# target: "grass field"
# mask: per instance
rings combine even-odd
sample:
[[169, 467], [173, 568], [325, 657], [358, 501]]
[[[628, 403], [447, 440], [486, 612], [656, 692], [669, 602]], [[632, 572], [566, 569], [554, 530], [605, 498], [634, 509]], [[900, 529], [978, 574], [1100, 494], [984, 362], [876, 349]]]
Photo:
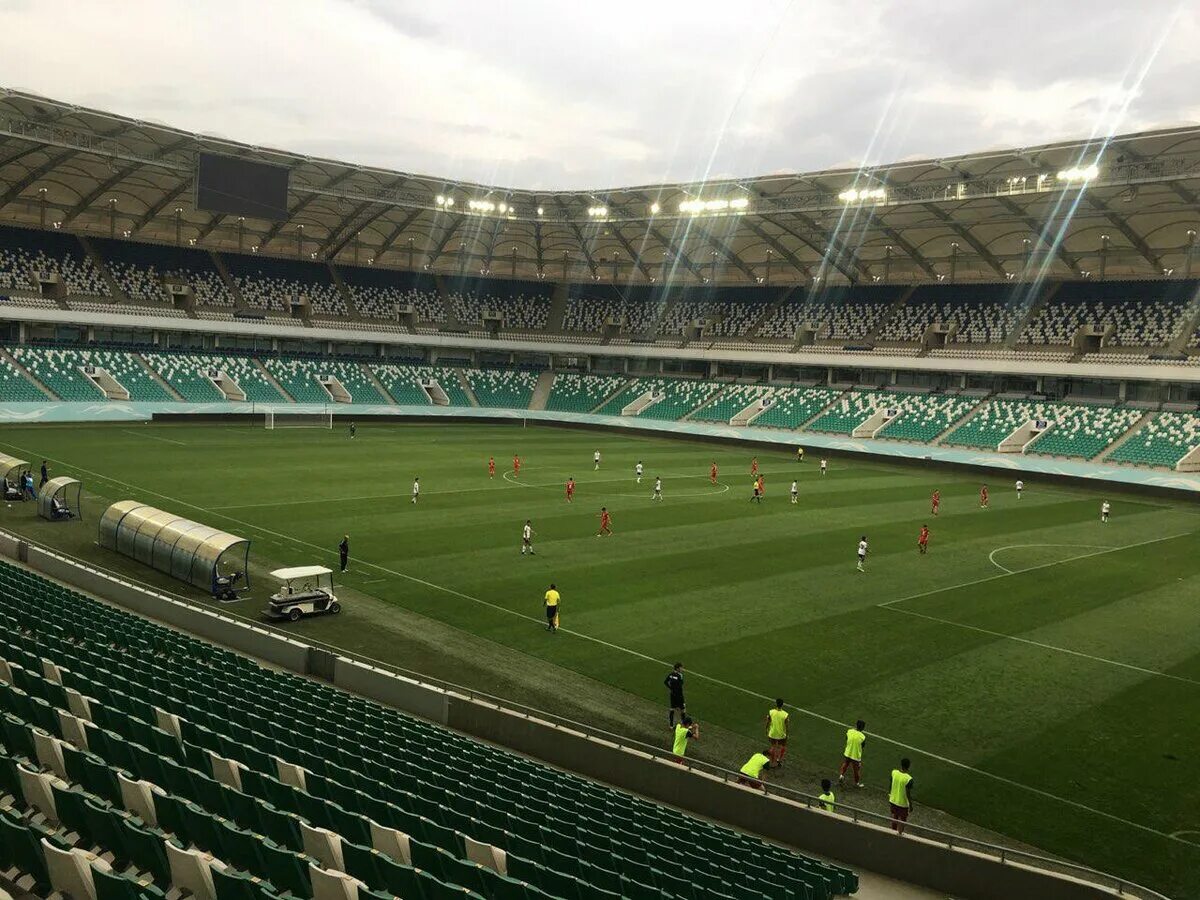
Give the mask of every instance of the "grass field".
[[[403, 665], [420, 664], [368, 608], [428, 617], [506, 648], [505, 667], [524, 659], [540, 679], [596, 682], [665, 729], [664, 674], [674, 659], [686, 663], [689, 710], [702, 722], [750, 740], [759, 735], [769, 698], [784, 696], [793, 712], [787, 783], [811, 791], [813, 775], [837, 766], [846, 721], [867, 719], [866, 791], [842, 790], [846, 800], [881, 809], [887, 773], [902, 754], [913, 758], [919, 824], [926, 804], [1049, 851], [1181, 896], [1200, 896], [1200, 507], [1156, 498], [1114, 495], [1112, 523], [1099, 523], [1100, 489], [1076, 489], [1027, 478], [1026, 497], [1018, 503], [1009, 480], [992, 484], [991, 509], [979, 509], [979, 477], [837, 457], [826, 477], [785, 453], [758, 454], [769, 487], [765, 504], [749, 503], [749, 451], [666, 439], [506, 425], [382, 425], [361, 427], [354, 442], [341, 430], [269, 431], [245, 426], [140, 426], [4, 427], [0, 450], [51, 463], [55, 474], [78, 473], [93, 499], [85, 526], [38, 523], [29, 504], [4, 511], [4, 525], [118, 568], [126, 564], [92, 546], [95, 511], [115, 499], [138, 498], [252, 538], [256, 573], [279, 564], [332, 563], [341, 534], [350, 533], [353, 561], [346, 589], [391, 606], [351, 605], [341, 617], [300, 623], [305, 634]], [[561, 589], [563, 634], [544, 630], [540, 597], [551, 580]], [[866, 575], [855, 572], [855, 544], [864, 532], [872, 544]], [[537, 557], [520, 557], [520, 528], [533, 521]], [[613, 511], [614, 537], [595, 537], [601, 505]], [[917, 556], [916, 531], [927, 521], [933, 530], [930, 553]], [[463, 677], [490, 684], [485, 663], [464, 663]], [[571, 475], [580, 483], [575, 504], [564, 503], [562, 484]], [[251, 614], [267, 592], [261, 580], [241, 611]], [[654, 476], [665, 479], [665, 502], [649, 502]], [[942, 491], [941, 517], [929, 518], [929, 493]], [[515, 451], [524, 462], [519, 481], [505, 476]], [[801, 483], [798, 507], [784, 496], [793, 476]], [[418, 506], [408, 502], [414, 474], [424, 488]], [[631, 471], [640, 458], [648, 477], [637, 487]], [[722, 470], [717, 487], [707, 481], [713, 458]], [[498, 477], [487, 477], [487, 456], [497, 457]], [[604, 456], [601, 472], [591, 471], [596, 447]], [[497, 693], [512, 673], [495, 671]]]

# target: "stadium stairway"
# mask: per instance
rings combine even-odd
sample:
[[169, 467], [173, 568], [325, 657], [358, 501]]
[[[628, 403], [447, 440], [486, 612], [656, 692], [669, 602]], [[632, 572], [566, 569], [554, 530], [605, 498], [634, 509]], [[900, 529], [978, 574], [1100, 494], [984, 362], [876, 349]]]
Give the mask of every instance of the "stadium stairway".
[[928, 442], [932, 447], [940, 444], [944, 438], [969, 420], [987, 405], [987, 398], [981, 398], [978, 402], [960, 418], [953, 422], [932, 440]]
[[1020, 338], [1028, 326], [1048, 302], [1052, 299], [1061, 286], [1062, 282], [1054, 282], [1046, 287], [1034, 301], [1028, 304], [1024, 314], [1014, 326], [1012, 332], [1005, 338], [1004, 347], [1011, 349], [1016, 348], [1020, 342]]
[[1197, 292], [1186, 308], [1181, 319], [1181, 328], [1178, 334], [1172, 338], [1166, 348], [1167, 353], [1177, 354], [1185, 352], [1189, 345], [1192, 336], [1200, 325], [1200, 292]]
[[917, 288], [914, 284], [906, 290], [891, 304], [886, 312], [881, 316], [873, 329], [864, 336], [864, 340], [868, 343], [874, 342], [887, 324], [900, 309], [904, 307]]
[[15, 372], [39, 390], [47, 397], [54, 400], [62, 399], [54, 391], [38, 379], [9, 352], [6, 348], [0, 347], [0, 360], [7, 364]]
[[395, 399], [379, 380], [371, 365], [366, 364], [362, 364], [361, 368], [364, 374], [365, 379], [374, 387], [385, 400], [388, 405], [398, 405]]
[[798, 285], [782, 291], [775, 300], [764, 305], [760, 315], [744, 336], [747, 340], [755, 338], [763, 324], [770, 319], [778, 309], [789, 301], [799, 287]]
[[126, 302], [128, 298], [117, 282], [105, 261], [90, 240], [82, 235], [77, 235], [77, 238], [108, 287], [114, 301]]
[[597, 411], [606, 406], [609, 402], [629, 388], [633, 380], [626, 376], [622, 376], [614, 379], [614, 389], [602, 399], [602, 400], [589, 410], [590, 413], [597, 413]]
[[1158, 416], [1157, 412], [1148, 409], [1126, 432], [1102, 451], [1093, 461], [1101, 463], [1107, 459], [1116, 451], [1141, 431], [1146, 426]]
[[[356, 305], [352, 294], [336, 267], [331, 263], [326, 263], [332, 281], [336, 289], [341, 296], [346, 305], [350, 318], [357, 321], [361, 318]], [[382, 394], [387, 397], [387, 392], [383, 390]]]
[[296, 402], [294, 397], [290, 394], [268, 369], [258, 357], [252, 357], [251, 361], [253, 365], [265, 381], [281, 394], [282, 397], [289, 402]]
[[234, 303], [235, 308], [244, 308], [246, 304], [236, 281], [232, 276], [221, 255], [214, 251], [210, 251], [211, 259]]
[[544, 410], [556, 377], [553, 372], [546, 370], [539, 374], [538, 380], [533, 392], [529, 406], [530, 410]]
[[471, 406], [480, 407], [481, 405], [466, 375], [462, 369], [456, 367], [451, 370], [457, 379], [459, 387], [470, 402]]
[[140, 353], [132, 353], [131, 355], [137, 363], [144, 369], [150, 379], [155, 382], [174, 400], [180, 402], [184, 402], [185, 398], [152, 367]]
[[563, 323], [567, 307], [569, 293], [567, 282], [557, 283], [551, 296], [551, 301], [545, 330], [550, 333], [559, 334], [563, 333]]
[[703, 410], [720, 401], [728, 392], [730, 385], [724, 385], [716, 391], [704, 401], [681, 417], [678, 421], [689, 421]]

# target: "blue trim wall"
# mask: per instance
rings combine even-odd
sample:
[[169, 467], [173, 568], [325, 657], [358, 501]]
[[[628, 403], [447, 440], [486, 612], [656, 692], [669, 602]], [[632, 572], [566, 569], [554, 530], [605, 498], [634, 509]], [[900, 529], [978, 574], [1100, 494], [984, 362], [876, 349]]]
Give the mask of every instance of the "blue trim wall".
[[[739, 427], [687, 421], [674, 422], [628, 417], [561, 412], [465, 407], [408, 406], [340, 404], [331, 409], [340, 418], [446, 418], [513, 421], [517, 420], [611, 428], [791, 447], [804, 446], [807, 451], [865, 454], [898, 460], [916, 460], [991, 469], [1017, 476], [1043, 475], [1100, 481], [1119, 485], [1187, 492], [1200, 497], [1200, 475], [1041, 456], [997, 453], [886, 440], [861, 440], [839, 435], [756, 427]], [[0, 423], [14, 424], [149, 421], [156, 416], [260, 415], [267, 409], [293, 413], [331, 410], [330, 406], [294, 404], [142, 402], [61, 403], [0, 403]]]

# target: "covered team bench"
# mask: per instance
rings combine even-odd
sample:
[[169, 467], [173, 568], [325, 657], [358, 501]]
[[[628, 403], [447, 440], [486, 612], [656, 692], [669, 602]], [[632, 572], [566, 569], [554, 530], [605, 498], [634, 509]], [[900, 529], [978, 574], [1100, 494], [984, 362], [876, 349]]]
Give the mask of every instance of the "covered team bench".
[[22, 489], [21, 480], [25, 474], [31, 472], [30, 462], [0, 452], [0, 494], [4, 500], [17, 500], [24, 499], [25, 495]]
[[236, 585], [243, 578], [248, 587], [248, 540], [133, 500], [125, 500], [112, 504], [100, 517], [98, 542], [102, 546], [146, 564], [161, 572], [210, 592], [215, 599], [237, 600]]
[[81, 482], [77, 479], [61, 476], [49, 480], [40, 489], [37, 496], [37, 509], [40, 517], [53, 521], [61, 521], [81, 518]]

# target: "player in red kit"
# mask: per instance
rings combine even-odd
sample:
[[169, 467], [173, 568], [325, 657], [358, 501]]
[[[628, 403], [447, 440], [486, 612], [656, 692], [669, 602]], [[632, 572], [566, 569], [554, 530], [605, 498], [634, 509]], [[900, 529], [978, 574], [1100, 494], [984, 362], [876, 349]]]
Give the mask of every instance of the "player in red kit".
[[513, 460], [513, 471], [514, 477], [520, 476], [519, 475], [521, 465], [521, 461], [518, 455], [514, 455]]
[[613, 533], [611, 527], [611, 516], [605, 507], [602, 507], [600, 514], [600, 529], [597, 536], [606, 535], [610, 535]]
[[710, 480], [713, 485], [717, 485], [718, 475], [718, 468], [717, 464], [713, 461], [710, 468]]
[[759, 469], [757, 457], [753, 457], [752, 460], [750, 472], [753, 478], [758, 475]]
[[931, 497], [931, 512], [933, 516], [938, 516], [940, 507], [940, 490], [934, 490]]
[[760, 500], [765, 498], [765, 478], [760, 474], [757, 479], [756, 485], [759, 493]]
[[928, 543], [930, 534], [928, 525], [923, 525], [919, 533], [918, 542], [919, 553], [923, 555], [927, 553]]
[[573, 498], [575, 491], [575, 482], [572, 476], [566, 483], [566, 498], [567, 502], [573, 502]]
[[488, 468], [490, 478], [495, 478], [496, 468], [494, 457], [489, 457]]
[[988, 508], [989, 504], [988, 486], [985, 483], [980, 490], [980, 508]]

